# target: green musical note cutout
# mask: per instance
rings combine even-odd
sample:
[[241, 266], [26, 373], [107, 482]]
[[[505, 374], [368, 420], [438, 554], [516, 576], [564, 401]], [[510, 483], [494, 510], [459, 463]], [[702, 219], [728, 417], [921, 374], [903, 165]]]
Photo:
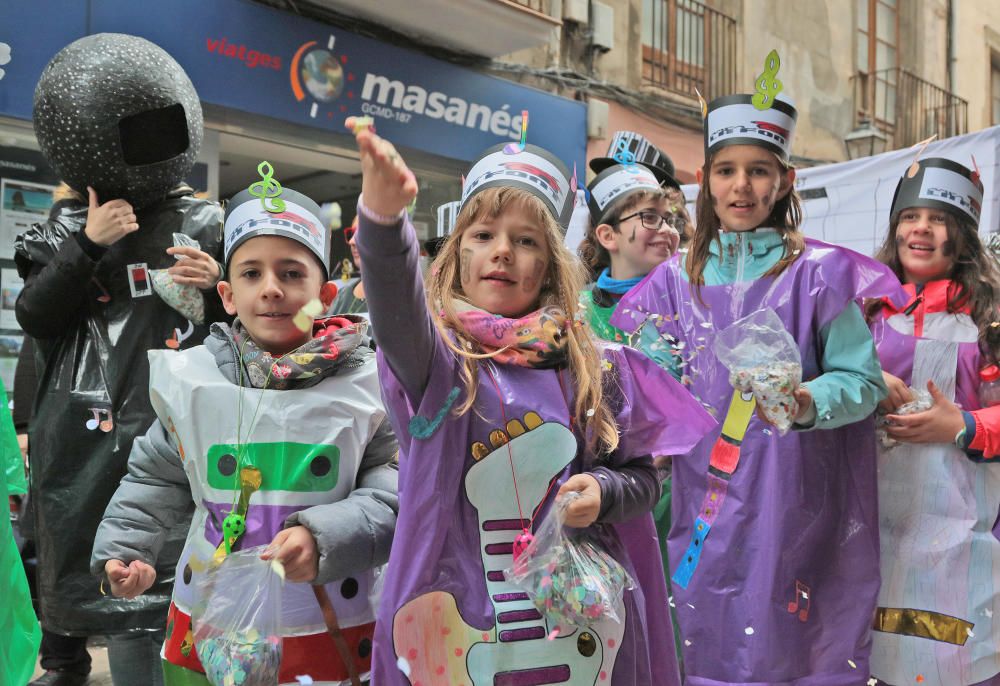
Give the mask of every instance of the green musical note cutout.
[[780, 59], [776, 50], [772, 49], [765, 59], [765, 65], [763, 73], [757, 77], [755, 84], [756, 92], [751, 99], [755, 108], [762, 111], [771, 107], [776, 97], [783, 89], [783, 83], [776, 78], [780, 65]]
[[[262, 180], [249, 185], [248, 192], [255, 197], [260, 198], [262, 206], [267, 212], [278, 213], [285, 211], [285, 202], [278, 198], [283, 190], [281, 185], [273, 176], [273, 167], [266, 161], [262, 161], [258, 167], [258, 172], [261, 176]], [[267, 200], [271, 200], [270, 207]]]

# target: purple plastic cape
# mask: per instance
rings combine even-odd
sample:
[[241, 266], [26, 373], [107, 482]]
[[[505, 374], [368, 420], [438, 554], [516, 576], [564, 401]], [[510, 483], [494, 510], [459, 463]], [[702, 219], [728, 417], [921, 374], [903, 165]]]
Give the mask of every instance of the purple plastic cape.
[[[415, 408], [385, 359], [379, 359], [384, 398], [400, 445], [400, 512], [376, 626], [373, 681], [381, 686], [448, 684], [452, 686], [515, 686], [544, 683], [613, 684], [619, 686], [680, 684], [672, 643], [665, 583], [651, 515], [646, 514], [617, 525], [595, 525], [591, 529], [609, 552], [623, 564], [638, 584], [623, 596], [624, 622], [606, 620], [548, 641], [552, 629], [522, 592], [505, 581], [501, 571], [511, 564], [512, 541], [535, 511], [539, 523], [565, 478], [598, 465], [584, 465], [580, 439], [569, 427], [569, 373], [489, 363], [480, 365], [478, 396], [473, 410], [459, 417], [449, 414], [426, 440], [411, 436], [408, 423], [415, 414], [431, 420], [448, 404], [449, 392], [464, 388], [457, 357], [437, 338], [427, 386]], [[667, 374], [633, 350], [611, 345], [605, 351], [608, 396], [621, 430], [620, 448], [602, 465], [613, 469], [652, 460], [647, 456], [685, 453], [715, 426], [710, 416]], [[517, 475], [515, 496], [512, 468]]]
[[[697, 686], [745, 685], [826, 686], [867, 683], [872, 619], [879, 584], [875, 436], [871, 418], [836, 429], [788, 433], [785, 437], [752, 415], [739, 450], [741, 458], [729, 481], [709, 472], [710, 453], [722, 429], [711, 432], [689, 455], [673, 460], [673, 526], [668, 541], [675, 605], [682, 635], [686, 685]], [[701, 288], [704, 305], [694, 296], [676, 258], [660, 265], [622, 299], [611, 324], [631, 332], [649, 320], [682, 355], [682, 372], [694, 395], [724, 418], [733, 395], [727, 371], [712, 351], [713, 333], [760, 308], [772, 307], [800, 346], [804, 381], [821, 374], [819, 332], [856, 299], [898, 292], [898, 280], [884, 265], [851, 251], [809, 239], [804, 253], [778, 277]]]

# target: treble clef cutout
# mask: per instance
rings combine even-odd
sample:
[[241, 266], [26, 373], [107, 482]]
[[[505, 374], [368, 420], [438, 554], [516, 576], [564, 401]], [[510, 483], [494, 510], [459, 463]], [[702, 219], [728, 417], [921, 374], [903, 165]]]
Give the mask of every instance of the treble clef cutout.
[[756, 94], [750, 98], [755, 108], [762, 111], [771, 107], [776, 97], [783, 89], [783, 83], [776, 78], [780, 65], [780, 59], [776, 50], [772, 49], [765, 58], [764, 69], [761, 75], [757, 77], [755, 84]]
[[282, 213], [285, 209], [285, 202], [279, 198], [283, 190], [281, 185], [273, 176], [273, 167], [266, 161], [262, 161], [257, 170], [261, 176], [261, 180], [250, 185], [248, 191], [251, 195], [260, 199], [263, 208], [267, 211], [273, 213]]

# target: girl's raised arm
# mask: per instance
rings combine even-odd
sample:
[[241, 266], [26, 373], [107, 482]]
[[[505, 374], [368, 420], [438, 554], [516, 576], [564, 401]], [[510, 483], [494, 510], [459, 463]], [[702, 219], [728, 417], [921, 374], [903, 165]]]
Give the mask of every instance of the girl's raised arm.
[[[359, 219], [356, 243], [361, 259], [362, 278], [375, 337], [381, 352], [412, 401], [418, 401], [426, 387], [437, 336], [434, 324], [426, 305], [423, 282], [419, 265], [419, 252], [414, 229], [403, 209], [418, 192], [415, 177], [391, 144], [375, 135], [369, 128], [363, 128], [355, 133], [361, 157], [363, 173], [362, 192], [358, 206]], [[347, 121], [348, 128], [354, 128], [352, 118]]]

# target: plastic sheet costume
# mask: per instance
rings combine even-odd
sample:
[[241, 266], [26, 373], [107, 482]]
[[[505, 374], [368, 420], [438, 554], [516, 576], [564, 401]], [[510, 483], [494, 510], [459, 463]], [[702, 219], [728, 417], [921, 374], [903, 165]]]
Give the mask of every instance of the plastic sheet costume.
[[[590, 527], [605, 550], [618, 560], [637, 582], [637, 589], [625, 592], [619, 612], [622, 623], [605, 618], [584, 629], [547, 640], [553, 630], [523, 591], [506, 581], [502, 570], [511, 566], [513, 541], [535, 512], [539, 523], [551, 506], [560, 485], [573, 474], [589, 471], [600, 483], [657, 484], [650, 456], [686, 452], [708, 429], [712, 420], [669, 375], [636, 351], [611, 344], [605, 349], [606, 398], [622, 432], [618, 450], [598, 462], [584, 455], [582, 436], [572, 426], [572, 379], [565, 370], [484, 361], [479, 368], [477, 398], [471, 411], [456, 417], [451, 411], [465, 385], [461, 374], [463, 365], [431, 323], [418, 266], [418, 246], [412, 225], [381, 228], [362, 215], [357, 240], [367, 274], [397, 274], [396, 279], [365, 280], [380, 346], [380, 369], [385, 399], [401, 447], [400, 514], [379, 612], [373, 681], [381, 686], [428, 684], [482, 684], [559, 683], [643, 686], [678, 684], [676, 655], [663, 647], [673, 644], [663, 574], [651, 515], [626, 511], [624, 502], [608, 498], [598, 522]], [[481, 159], [469, 174], [467, 188], [482, 182], [511, 185], [501, 165], [545, 169], [554, 179], [546, 188], [569, 188], [569, 175], [546, 153], [530, 145], [522, 153], [498, 156], [496, 167]], [[394, 369], [393, 354], [402, 354], [402, 339], [416, 360], [429, 360], [425, 388], [417, 398], [408, 394]], [[621, 494], [625, 486], [612, 484], [610, 492]]]
[[[879, 453], [879, 504], [882, 584], [876, 612], [871, 674], [888, 683], [898, 685], [920, 682], [925, 686], [961, 686], [983, 682], [998, 683], [1000, 671], [1000, 542], [992, 530], [1000, 515], [1000, 462], [989, 449], [984, 460], [973, 461], [955, 444], [902, 443]], [[986, 439], [997, 434], [996, 406], [983, 412], [978, 398], [979, 370], [989, 362], [979, 346], [979, 330], [967, 306], [950, 313], [947, 306], [955, 294], [953, 281], [941, 280], [925, 283], [918, 293], [915, 284], [905, 285], [906, 295], [886, 304], [871, 325], [882, 367], [915, 389], [925, 389], [932, 380], [944, 396], [968, 412], [976, 412], [977, 439]], [[918, 172], [902, 177], [893, 200], [892, 217], [911, 207], [924, 207], [963, 216], [976, 227], [984, 190], [977, 173], [951, 160], [932, 158], [920, 161]]]
[[[36, 515], [39, 590], [46, 629], [69, 636], [163, 627], [176, 560], [186, 525], [179, 527], [170, 552], [163, 553], [155, 587], [134, 601], [103, 596], [87, 565], [95, 532], [107, 504], [124, 474], [133, 439], [147, 430], [154, 418], [148, 395], [147, 349], [184, 348], [202, 342], [209, 329], [194, 325], [152, 293], [147, 271], [177, 263], [166, 251], [177, 232], [199, 241], [202, 251], [221, 258], [221, 208], [215, 203], [195, 198], [191, 189], [178, 186], [193, 164], [202, 138], [202, 115], [197, 95], [180, 66], [158, 47], [142, 39], [116, 34], [100, 34], [78, 40], [55, 56], [42, 75], [35, 96], [35, 129], [46, 158], [73, 189], [86, 198], [88, 184], [96, 189], [101, 203], [120, 197], [133, 204], [140, 228], [109, 247], [96, 259], [83, 250], [75, 235], [86, 227], [88, 204], [72, 199], [55, 204], [48, 221], [34, 226], [15, 241], [15, 261], [25, 284], [15, 311], [24, 331], [37, 339], [37, 354], [42, 368], [31, 437], [31, 493]], [[215, 292], [205, 291], [208, 321], [226, 318]]]
[[[0, 585], [4, 590], [5, 599], [0, 606], [0, 633], [4, 638], [0, 645], [0, 686], [20, 686], [27, 683], [34, 671], [41, 637], [41, 631], [33, 609], [24, 567], [14, 540], [9, 517], [5, 515], [0, 518]], [[0, 383], [0, 466], [3, 470], [3, 477], [0, 481], [0, 495], [6, 503], [7, 496], [24, 494], [27, 489], [24, 472], [24, 465], [10, 413], [7, 409], [7, 394]]]
[[[663, 263], [621, 301], [611, 323], [629, 331], [644, 324], [655, 327], [682, 356], [685, 378], [695, 396], [708, 407], [718, 408], [719, 418], [730, 408], [720, 429], [712, 432], [688, 455], [673, 460], [673, 526], [668, 542], [675, 604], [683, 638], [686, 683], [696, 686], [767, 683], [805, 686], [865, 683], [871, 642], [871, 617], [879, 584], [874, 427], [871, 419], [833, 429], [789, 433], [783, 436], [755, 416], [729, 383], [729, 372], [710, 349], [710, 334], [763, 307], [774, 309], [800, 346], [804, 380], [820, 375], [821, 343], [818, 333], [858, 298], [893, 292], [899, 283], [885, 266], [848, 250], [810, 240], [803, 254], [778, 277], [701, 287], [699, 302], [676, 259]], [[728, 463], [709, 463], [717, 440], [728, 442]], [[745, 432], [734, 432], [733, 425], [745, 426]]]

